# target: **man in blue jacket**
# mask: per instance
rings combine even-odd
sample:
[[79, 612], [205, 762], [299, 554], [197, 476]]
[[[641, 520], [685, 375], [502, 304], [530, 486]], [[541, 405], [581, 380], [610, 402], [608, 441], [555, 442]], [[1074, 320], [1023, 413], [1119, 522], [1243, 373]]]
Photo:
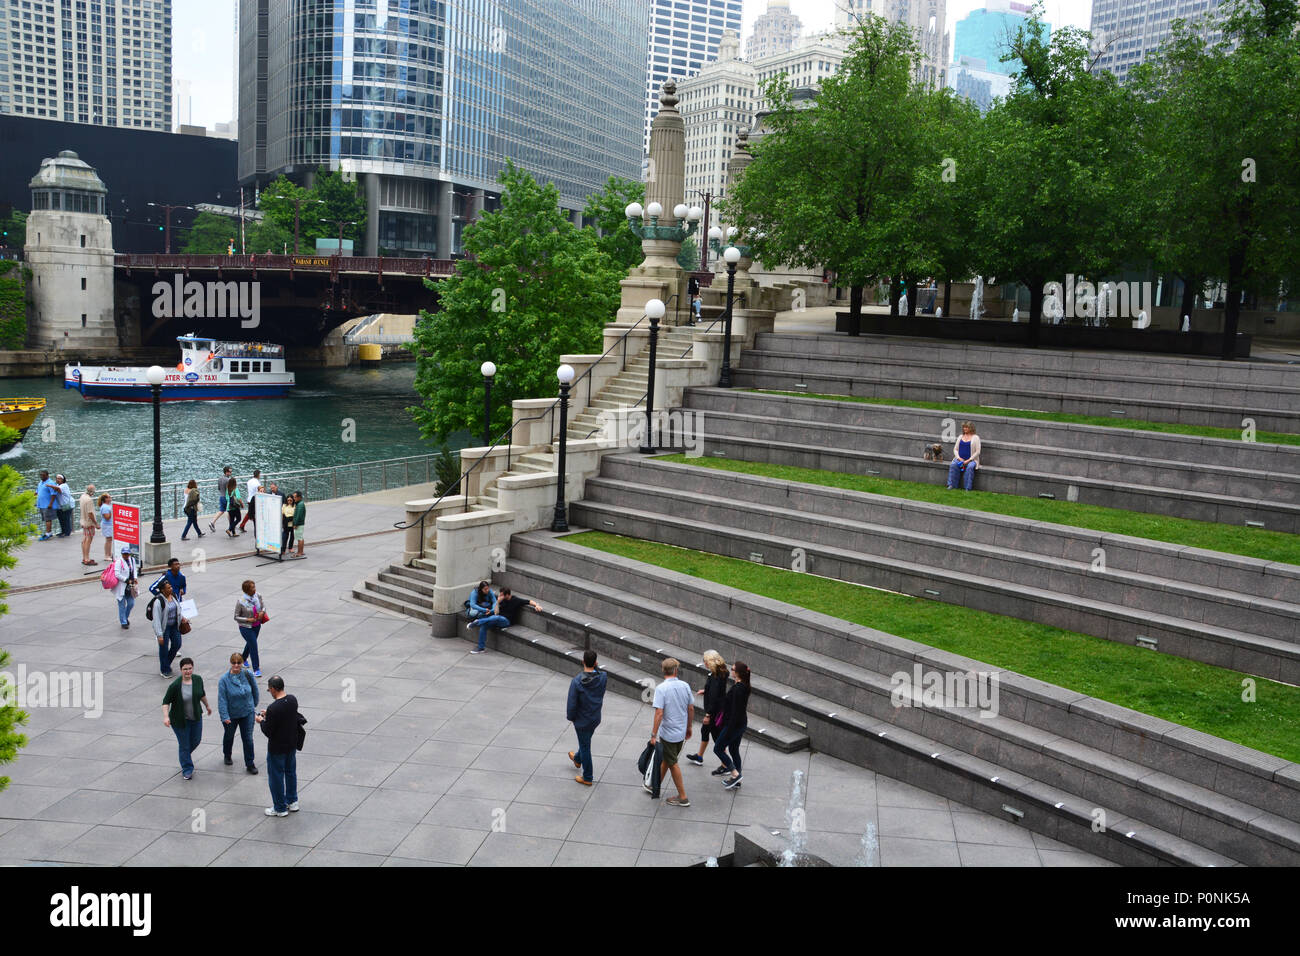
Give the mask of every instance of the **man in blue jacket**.
[[605, 672], [596, 668], [597, 656], [595, 650], [586, 650], [583, 657], [584, 671], [573, 678], [569, 689], [567, 707], [567, 719], [573, 723], [578, 741], [578, 750], [568, 752], [569, 758], [581, 772], [575, 778], [575, 782], [591, 787], [594, 778], [591, 753], [591, 742], [594, 732], [599, 725], [608, 676]]

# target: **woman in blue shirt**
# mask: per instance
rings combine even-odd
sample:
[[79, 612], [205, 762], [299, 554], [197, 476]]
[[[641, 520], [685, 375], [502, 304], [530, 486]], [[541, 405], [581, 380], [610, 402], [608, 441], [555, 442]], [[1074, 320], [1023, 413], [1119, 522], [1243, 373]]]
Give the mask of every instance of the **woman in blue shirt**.
[[979, 466], [979, 459], [981, 447], [980, 438], [975, 432], [973, 423], [966, 421], [961, 424], [962, 436], [955, 444], [953, 460], [950, 465], [947, 484], [948, 489], [958, 488], [958, 482], [964, 475], [964, 488], [968, 491], [972, 490], [975, 473]]

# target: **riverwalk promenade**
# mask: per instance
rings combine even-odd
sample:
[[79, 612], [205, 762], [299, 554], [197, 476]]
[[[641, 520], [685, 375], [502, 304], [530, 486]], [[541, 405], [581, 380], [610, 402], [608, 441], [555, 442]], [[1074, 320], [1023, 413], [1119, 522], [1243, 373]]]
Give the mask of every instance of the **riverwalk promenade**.
[[[1110, 864], [1004, 821], [822, 754], [782, 754], [752, 742], [744, 744], [745, 778], [739, 792], [725, 792], [708, 772], [717, 762], [683, 767], [692, 807], [678, 810], [645, 795], [634, 766], [654, 720], [651, 706], [610, 693], [594, 743], [596, 786], [577, 785], [566, 752], [576, 746], [564, 710], [569, 677], [496, 652], [471, 657], [469, 640], [438, 641], [418, 622], [351, 600], [352, 586], [401, 552], [401, 532], [381, 530], [404, 518], [403, 502], [431, 494], [427, 485], [308, 504], [306, 560], [270, 564], [250, 555], [252, 532], [232, 541], [220, 532], [181, 544], [179, 520], [165, 526], [200, 612], [180, 653], [194, 658], [216, 712], [216, 682], [242, 644], [231, 615], [241, 581], [254, 579], [271, 615], [260, 639], [263, 701], [267, 677], [279, 673], [309, 720], [306, 747], [297, 759], [301, 812], [270, 819], [262, 733], [255, 731], [259, 776], [245, 774], [237, 741], [234, 766], [223, 766], [219, 718], [206, 718], [192, 781], [181, 778], [174, 735], [162, 725], [156, 640], [139, 601], [126, 631], [118, 625], [115, 603], [94, 574], [82, 575], [78, 537], [30, 542], [17, 556], [0, 643], [12, 655], [7, 671], [103, 675], [102, 716], [86, 717], [82, 708], [31, 707], [27, 746], [1, 771], [13, 781], [0, 796], [0, 865], [683, 865], [730, 852], [735, 829], [756, 824], [785, 835], [793, 770], [805, 771], [807, 850], [837, 864], [1073, 866]], [[863, 835], [870, 826], [878, 840], [864, 857]], [[99, 539], [91, 553], [103, 563]]]

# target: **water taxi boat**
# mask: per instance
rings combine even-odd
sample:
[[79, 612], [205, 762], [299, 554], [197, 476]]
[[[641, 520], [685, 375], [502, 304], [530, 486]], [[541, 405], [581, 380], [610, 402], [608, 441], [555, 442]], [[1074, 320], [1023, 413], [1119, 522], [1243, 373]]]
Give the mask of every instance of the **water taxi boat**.
[[0, 402], [0, 425], [19, 431], [19, 437], [16, 441], [8, 442], [0, 441], [0, 454], [8, 451], [18, 444], [46, 405], [45, 398], [2, 398]]
[[[294, 385], [294, 374], [286, 371], [283, 346], [269, 343], [231, 342], [189, 335], [177, 337], [181, 352], [181, 361], [166, 373], [161, 392], [161, 401], [283, 398]], [[152, 390], [143, 367], [83, 366], [78, 364], [65, 366], [64, 387], [78, 390], [84, 398], [143, 402], [152, 400]]]

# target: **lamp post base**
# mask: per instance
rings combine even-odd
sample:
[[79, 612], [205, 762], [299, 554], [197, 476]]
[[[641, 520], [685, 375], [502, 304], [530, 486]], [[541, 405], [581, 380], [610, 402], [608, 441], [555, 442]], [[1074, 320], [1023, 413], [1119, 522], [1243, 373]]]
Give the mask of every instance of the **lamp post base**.
[[147, 540], [143, 545], [143, 566], [166, 565], [172, 556], [170, 542], [157, 543]]

